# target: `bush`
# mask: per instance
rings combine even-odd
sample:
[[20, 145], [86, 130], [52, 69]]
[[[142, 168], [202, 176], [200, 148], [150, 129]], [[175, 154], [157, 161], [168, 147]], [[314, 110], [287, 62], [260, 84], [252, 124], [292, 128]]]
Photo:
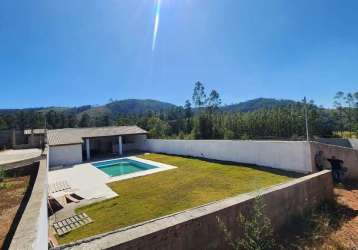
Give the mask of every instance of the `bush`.
[[6, 188], [6, 182], [5, 184], [4, 180], [6, 176], [6, 173], [4, 169], [2, 168], [0, 168], [0, 189], [2, 189]]
[[246, 217], [240, 214], [237, 219], [237, 223], [241, 225], [242, 229], [242, 236], [234, 239], [232, 234], [225, 225], [219, 217], [217, 217], [218, 222], [220, 227], [224, 233], [226, 240], [233, 249], [238, 250], [263, 250], [274, 249], [276, 244], [274, 238], [273, 232], [270, 219], [264, 215], [264, 209], [265, 205], [261, 196], [259, 196], [255, 199], [251, 213]]

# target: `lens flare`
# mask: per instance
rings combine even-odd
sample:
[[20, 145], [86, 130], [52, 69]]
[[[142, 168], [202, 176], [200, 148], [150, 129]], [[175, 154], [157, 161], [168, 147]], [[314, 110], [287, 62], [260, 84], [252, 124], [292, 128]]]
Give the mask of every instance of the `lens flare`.
[[156, 6], [155, 19], [153, 33], [152, 47], [152, 51], [154, 51], [156, 47], [158, 31], [160, 18], [161, 2], [161, 0], [155, 0], [156, 2]]

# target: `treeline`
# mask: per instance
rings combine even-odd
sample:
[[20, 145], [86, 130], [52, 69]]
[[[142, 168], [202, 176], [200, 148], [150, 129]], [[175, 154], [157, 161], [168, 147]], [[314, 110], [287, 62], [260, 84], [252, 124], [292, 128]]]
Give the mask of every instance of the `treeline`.
[[[140, 118], [131, 122], [140, 125], [148, 130], [153, 138], [205, 139], [298, 139], [305, 138], [306, 134], [305, 119], [305, 109], [307, 109], [308, 125], [310, 137], [314, 136], [327, 137], [331, 136], [336, 129], [336, 123], [332, 112], [323, 108], [318, 107], [311, 101], [306, 104], [302, 103], [296, 103], [281, 107], [265, 109], [249, 112], [224, 112], [221, 108], [221, 100], [218, 92], [214, 90], [207, 96], [205, 89], [202, 83], [196, 82], [191, 103], [188, 99], [184, 106], [174, 109], [167, 113]], [[128, 120], [122, 123], [127, 123], [131, 120]]]
[[202, 139], [302, 139], [306, 137], [305, 112], [307, 114], [309, 137], [331, 137], [336, 132], [348, 131], [356, 134], [358, 130], [358, 93], [348, 93], [338, 92], [334, 99], [334, 109], [326, 109], [315, 105], [313, 101], [305, 102], [298, 102], [279, 107], [265, 108], [249, 112], [228, 112], [222, 107], [219, 93], [213, 89], [208, 95], [203, 84], [196, 82], [191, 100], [187, 100], [183, 106], [175, 107], [156, 112], [150, 111], [140, 115], [120, 114], [115, 117], [100, 113], [90, 114], [85, 112], [79, 113], [75, 110], [20, 111], [0, 115], [0, 129], [15, 129], [44, 128], [53, 129], [71, 127], [95, 127], [115, 125], [137, 125], [149, 131], [150, 137], [155, 138]]
[[0, 115], [0, 129], [17, 129], [22, 130], [26, 129], [39, 128], [55, 129], [64, 128], [87, 127], [97, 127], [108, 126], [112, 124], [111, 118], [107, 115], [101, 115], [92, 119], [89, 114], [85, 113], [79, 116], [75, 112], [63, 111], [59, 110], [39, 111], [25, 111], [21, 110], [16, 112]]
[[226, 112], [222, 109], [220, 96], [218, 92], [213, 89], [208, 96], [202, 83], [196, 82], [193, 93], [192, 101], [187, 100], [184, 106], [174, 108], [166, 112], [137, 117], [128, 117], [119, 119], [119, 124], [136, 124], [148, 130], [152, 138], [204, 139], [302, 139], [306, 138], [306, 126], [305, 115], [307, 111], [307, 116], [309, 137], [330, 137], [335, 136], [334, 132], [341, 131], [349, 131], [353, 134], [358, 134], [358, 92], [345, 94], [339, 91], [334, 99], [335, 109], [326, 109], [315, 105], [313, 101], [305, 101], [293, 103], [282, 107], [266, 108], [249, 112]]

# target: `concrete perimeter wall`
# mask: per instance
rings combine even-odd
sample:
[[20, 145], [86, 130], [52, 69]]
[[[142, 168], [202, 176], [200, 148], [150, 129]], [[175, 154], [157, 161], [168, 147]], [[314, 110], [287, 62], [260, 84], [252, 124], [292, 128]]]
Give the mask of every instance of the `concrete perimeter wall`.
[[50, 146], [49, 149], [49, 164], [51, 168], [51, 166], [66, 165], [70, 165], [77, 164], [82, 162], [82, 145], [80, 144], [74, 144], [72, 145], [54, 146]]
[[259, 193], [249, 193], [230, 198], [156, 219], [132, 226], [89, 238], [70, 244], [55, 249], [117, 249], [121, 250], [136, 249], [158, 250], [171, 249], [228, 249], [222, 230], [218, 225], [217, 218], [219, 217], [226, 225], [234, 237], [239, 236], [242, 232], [241, 226], [236, 220], [239, 214], [247, 215], [248, 211], [252, 211], [253, 202], [258, 195], [262, 195], [265, 205], [265, 209], [264, 213], [270, 218], [274, 230], [281, 230], [288, 223], [292, 223], [292, 219], [298, 218], [305, 215], [308, 210], [313, 209], [325, 201], [333, 200], [333, 186], [330, 171], [326, 170], [297, 179], [291, 181], [286, 183], [261, 190]]
[[309, 142], [301, 141], [262, 141], [240, 140], [170, 140], [146, 139], [142, 145], [141, 150], [151, 152], [200, 157], [211, 159], [252, 164], [302, 173], [309, 173], [313, 171], [311, 162]]
[[43, 158], [39, 163], [39, 167], [34, 185], [32, 191], [30, 198], [27, 204], [20, 221], [17, 227], [9, 248], [15, 250], [30, 249], [43, 250], [48, 249], [48, 225], [47, 202], [47, 181], [48, 163], [47, 152], [45, 151]]
[[[330, 158], [333, 156], [344, 161], [343, 166], [347, 168], [347, 170], [345, 178], [357, 180], [358, 182], [358, 150], [353, 149], [351, 148], [343, 147], [321, 143], [316, 142], [312, 142], [310, 143], [311, 147], [311, 156], [312, 164], [314, 164], [314, 157], [319, 150], [323, 151], [323, 154], [324, 158]], [[330, 169], [330, 165], [328, 161], [324, 161], [325, 168]]]

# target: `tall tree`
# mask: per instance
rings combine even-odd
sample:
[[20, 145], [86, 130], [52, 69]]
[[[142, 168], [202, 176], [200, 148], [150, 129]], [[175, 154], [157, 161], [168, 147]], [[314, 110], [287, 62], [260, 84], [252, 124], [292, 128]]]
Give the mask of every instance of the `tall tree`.
[[205, 88], [201, 82], [199, 81], [195, 83], [195, 85], [192, 98], [194, 105], [199, 108], [203, 107], [206, 103], [206, 97]]
[[354, 123], [354, 107], [355, 105], [354, 98], [353, 94], [349, 93], [348, 92], [344, 98], [347, 106], [345, 110], [345, 112], [347, 119], [348, 127], [350, 134], [351, 137], [352, 135], [352, 131]]
[[343, 128], [344, 123], [343, 118], [343, 108], [342, 103], [344, 96], [344, 92], [340, 91], [338, 92], [337, 92], [334, 98], [334, 106], [336, 109], [336, 113], [335, 111], [336, 118], [338, 122], [338, 126], [339, 130], [341, 133], [342, 134], [344, 127]]
[[212, 90], [207, 100], [208, 107], [212, 110], [214, 110], [218, 109], [221, 104], [221, 101], [219, 93], [216, 90]]
[[185, 103], [184, 108], [185, 114], [185, 118], [190, 118], [192, 115], [192, 111], [191, 104], [189, 100], [186, 100]]

